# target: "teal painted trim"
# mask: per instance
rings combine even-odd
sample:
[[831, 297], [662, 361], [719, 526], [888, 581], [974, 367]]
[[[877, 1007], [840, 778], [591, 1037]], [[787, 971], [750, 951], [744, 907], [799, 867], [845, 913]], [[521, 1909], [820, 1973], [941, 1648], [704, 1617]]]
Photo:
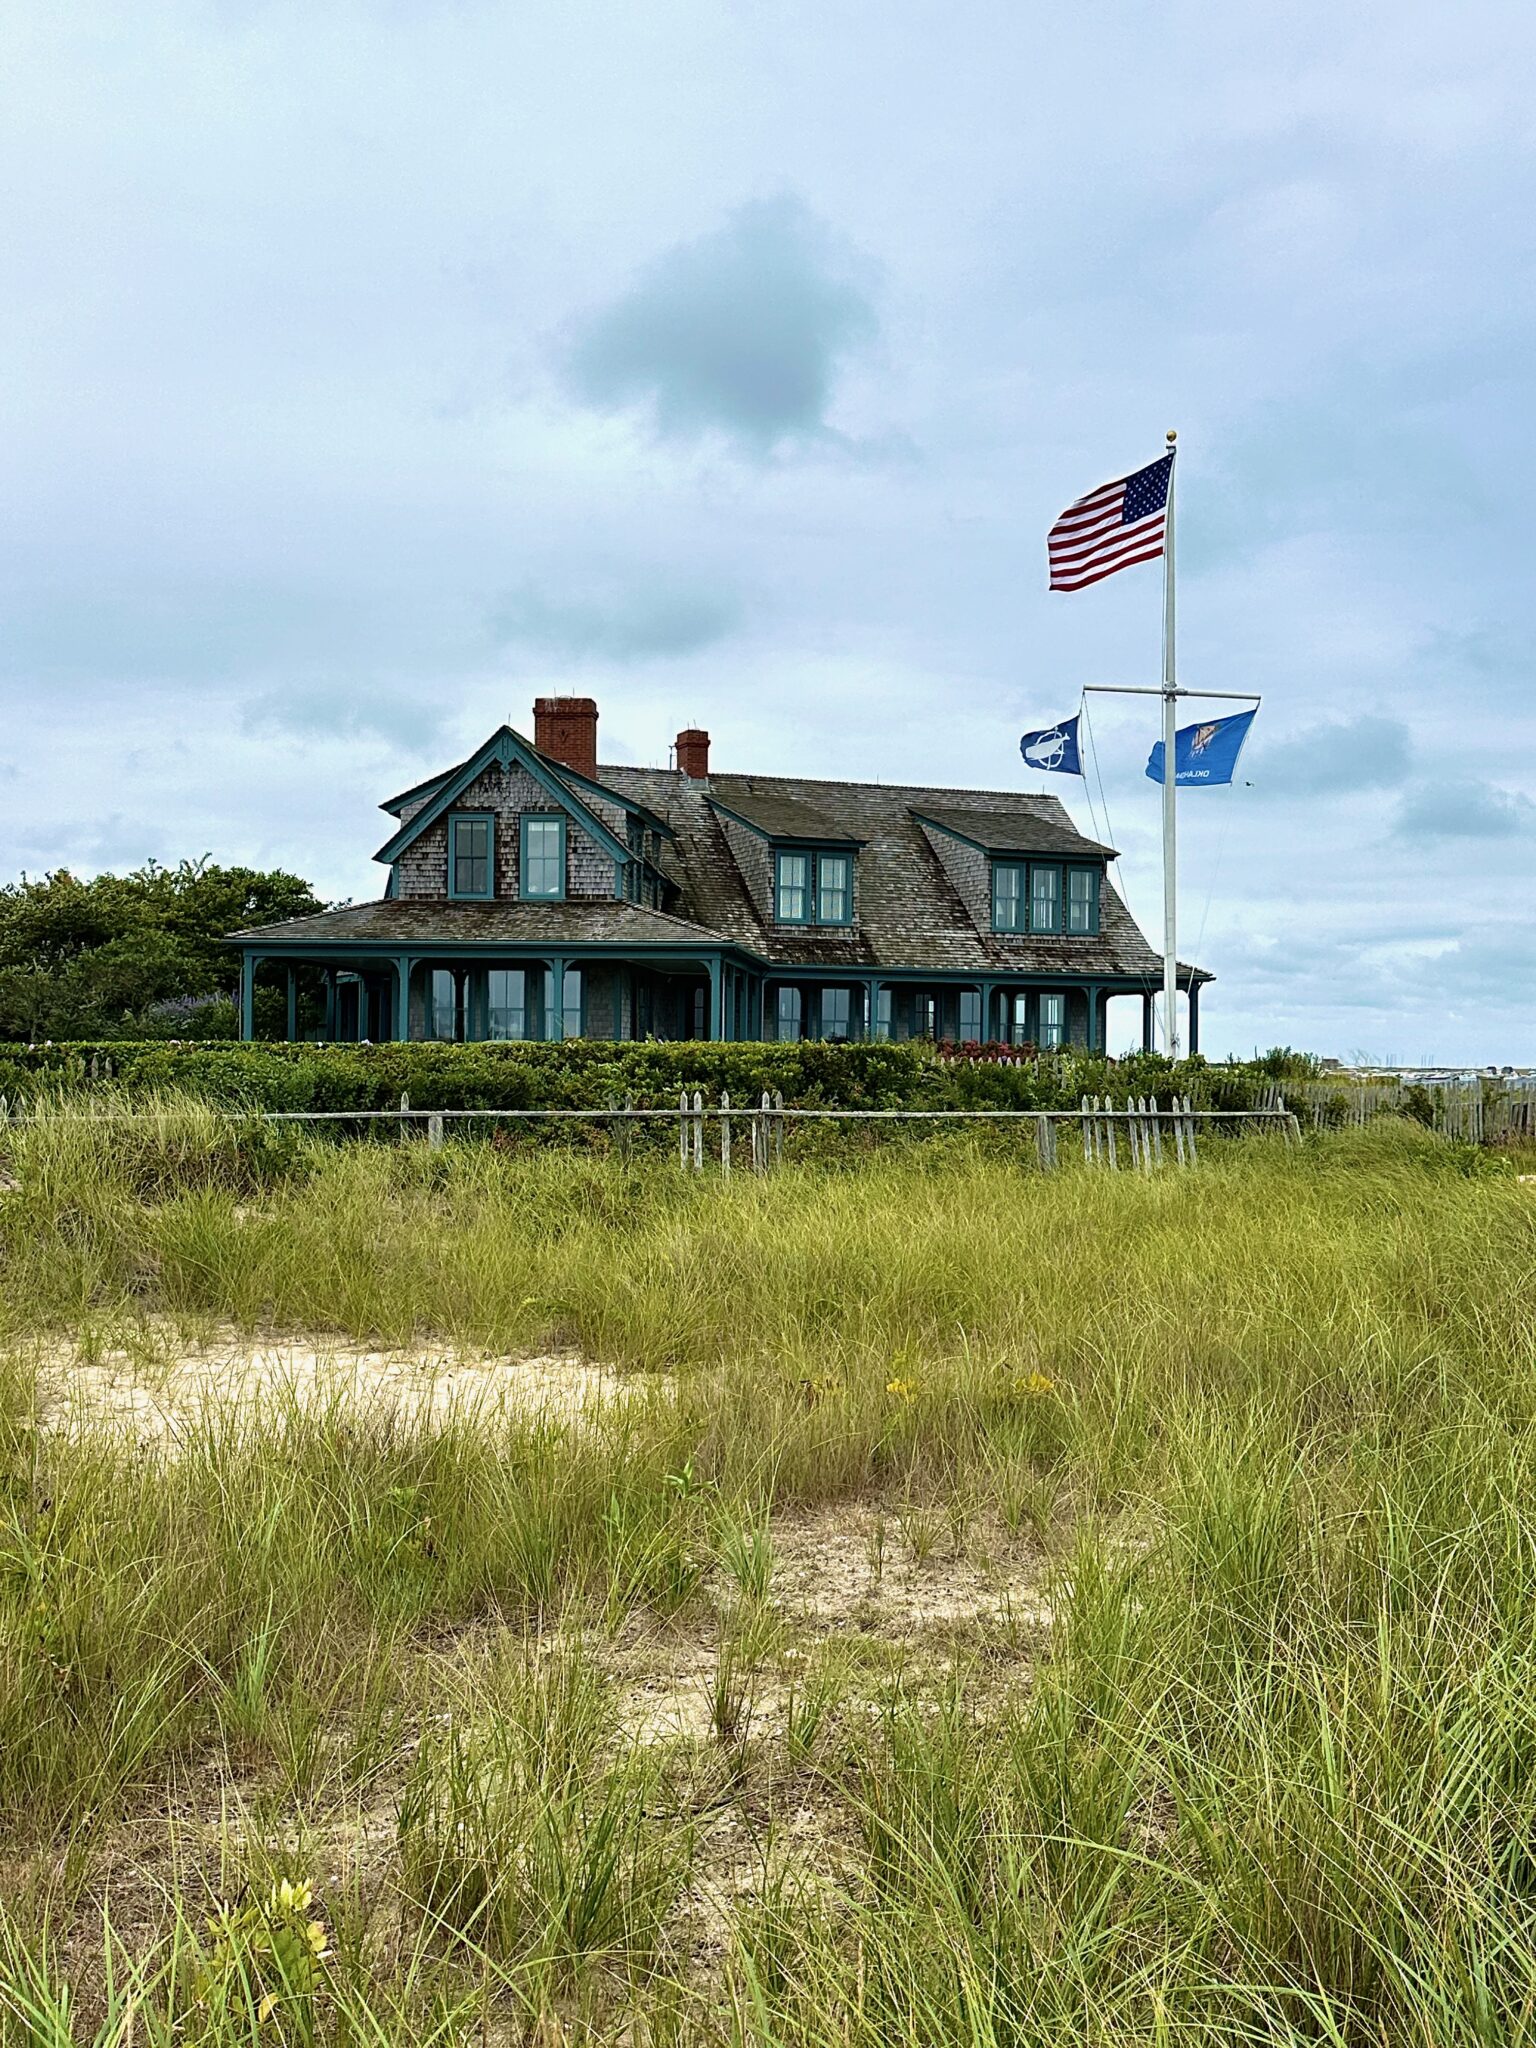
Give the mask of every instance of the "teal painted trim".
[[[815, 896], [816, 922], [823, 927], [850, 927], [853, 922], [854, 863], [852, 854], [824, 849], [817, 851], [815, 858]], [[845, 906], [844, 914], [840, 916], [829, 916], [824, 909], [823, 899], [824, 895], [823, 866], [827, 860], [841, 861], [845, 869], [842, 890]]]
[[[1065, 877], [1062, 863], [1053, 861], [1030, 861], [1029, 868], [1027, 901], [1030, 933], [1060, 937], [1064, 930], [1064, 907]], [[1054, 919], [1050, 921], [1037, 920], [1035, 880], [1037, 874], [1050, 875], [1054, 878]]]
[[397, 1041], [408, 1042], [410, 1038], [410, 989], [412, 962], [410, 955], [398, 955], [394, 957], [395, 983], [395, 995], [392, 1007], [392, 1037]]
[[1088, 1051], [1103, 1051], [1102, 1035], [1099, 1024], [1099, 1002], [1101, 990], [1098, 982], [1090, 982], [1086, 985], [1087, 1007], [1086, 1035], [1085, 1042]]
[[[493, 901], [496, 893], [495, 863], [496, 859], [496, 817], [493, 811], [478, 810], [450, 813], [448, 819], [448, 895], [450, 900]], [[478, 890], [461, 889], [457, 885], [458, 839], [461, 828], [467, 824], [485, 825], [486, 831], [486, 887]]]
[[251, 1042], [254, 1037], [254, 975], [259, 956], [248, 950], [242, 955], [241, 992], [241, 1042]]
[[392, 862], [427, 828], [437, 822], [493, 760], [522, 767], [567, 815], [574, 817], [615, 859], [628, 861], [629, 850], [571, 789], [551, 773], [535, 750], [509, 727], [503, 726], [440, 787], [435, 796], [374, 855], [376, 861]]
[[562, 763], [558, 769], [560, 779], [576, 783], [582, 788], [621, 806], [632, 816], [640, 818], [674, 842], [678, 835], [667, 821], [642, 803]]
[[[774, 858], [774, 922], [782, 925], [803, 926], [812, 923], [811, 909], [815, 876], [815, 861], [812, 853], [805, 850], [783, 849], [776, 851]], [[800, 862], [803, 869], [803, 880], [800, 886], [805, 907], [802, 915], [792, 916], [783, 909], [785, 889], [783, 873], [786, 862]]]
[[[1004, 859], [1046, 858], [1044, 849], [1031, 848], [1027, 843], [1009, 844], [984, 842], [913, 808], [909, 814], [921, 824], [992, 857]], [[1107, 860], [1119, 857], [1117, 851], [1100, 842], [1089, 840], [1080, 834], [1075, 834], [1086, 852], [1090, 849]], [[1056, 855], [1058, 859], [1068, 856]]]
[[722, 985], [723, 965], [721, 955], [715, 954], [708, 962], [710, 989], [710, 1041], [717, 1042], [723, 1038], [722, 1004]]
[[297, 1041], [297, 995], [296, 974], [294, 966], [290, 964], [286, 970], [286, 1042], [293, 1043]]
[[[1014, 936], [1027, 934], [1029, 910], [1029, 871], [1027, 862], [994, 860], [991, 867], [992, 930]], [[998, 887], [1004, 877], [1016, 878], [1016, 894], [1006, 900]], [[1014, 921], [1008, 921], [1001, 915], [1005, 901]]]
[[[800, 846], [776, 846], [774, 853], [774, 923], [797, 928], [815, 926], [825, 929], [847, 929], [854, 924], [854, 853], [843, 849], [807, 844]], [[790, 860], [802, 861], [805, 868], [804, 900], [806, 913], [798, 917], [788, 915], [782, 910], [783, 888], [781, 879], [783, 864]], [[822, 863], [824, 859], [844, 862], [843, 894], [845, 909], [843, 916], [828, 916], [823, 913]]]
[[[523, 812], [519, 819], [520, 844], [519, 873], [519, 895], [521, 900], [540, 902], [564, 901], [566, 897], [566, 871], [568, 848], [565, 817], [557, 814]], [[559, 883], [558, 892], [533, 892], [528, 885], [530, 828], [536, 824], [542, 825], [553, 821], [558, 827], [558, 861]]]
[[[1067, 868], [1065, 906], [1066, 921], [1065, 930], [1070, 937], [1099, 936], [1101, 927], [1101, 899], [1103, 870], [1080, 863], [1069, 863]], [[1072, 922], [1073, 903], [1072, 886], [1074, 878], [1088, 876], [1090, 883], [1088, 902], [1088, 924], [1080, 926]]]
[[382, 801], [379, 808], [392, 815], [398, 816], [405, 805], [418, 798], [425, 800], [441, 787], [458, 770], [451, 768], [426, 779], [407, 790]]

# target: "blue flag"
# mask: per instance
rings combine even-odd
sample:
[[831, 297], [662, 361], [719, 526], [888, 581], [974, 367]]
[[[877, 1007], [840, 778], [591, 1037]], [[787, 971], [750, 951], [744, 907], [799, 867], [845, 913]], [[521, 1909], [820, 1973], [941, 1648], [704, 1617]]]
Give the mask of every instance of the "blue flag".
[[1049, 728], [1026, 733], [1021, 737], [1020, 750], [1026, 765], [1039, 771], [1081, 775], [1078, 733], [1080, 713]]
[[[1256, 710], [1249, 711], [1180, 729], [1175, 734], [1175, 786], [1209, 786], [1231, 783], [1237, 760]], [[1147, 777], [1160, 784], [1164, 781], [1164, 745], [1161, 740], [1153, 746], [1146, 768]]]

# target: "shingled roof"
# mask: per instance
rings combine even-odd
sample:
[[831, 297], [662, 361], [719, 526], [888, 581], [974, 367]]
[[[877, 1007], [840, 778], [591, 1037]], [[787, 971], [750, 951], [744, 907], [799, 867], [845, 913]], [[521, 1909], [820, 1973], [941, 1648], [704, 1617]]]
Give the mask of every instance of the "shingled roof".
[[610, 944], [648, 946], [697, 944], [712, 951], [722, 943], [722, 934], [701, 928], [685, 918], [618, 901], [570, 901], [547, 903], [516, 901], [478, 902], [384, 898], [231, 934], [234, 939], [336, 944], [531, 945], [550, 947]]
[[[597, 770], [600, 783], [664, 816], [677, 834], [663, 861], [680, 891], [679, 913], [776, 962], [991, 972], [1099, 974], [1155, 980], [1162, 966], [1111, 883], [1101, 893], [1101, 932], [1095, 937], [1000, 935], [980, 927], [955, 889], [918, 820], [964, 819], [980, 827], [999, 850], [1112, 856], [1113, 850], [1080, 834], [1058, 799], [1030, 794], [713, 773], [706, 783], [666, 770], [606, 764]], [[859, 923], [846, 932], [824, 928], [777, 929], [760, 916], [726, 840], [718, 808], [752, 818], [773, 836], [859, 843]], [[775, 831], [768, 819], [818, 820], [817, 832]], [[1181, 976], [1209, 977], [1181, 964]]]

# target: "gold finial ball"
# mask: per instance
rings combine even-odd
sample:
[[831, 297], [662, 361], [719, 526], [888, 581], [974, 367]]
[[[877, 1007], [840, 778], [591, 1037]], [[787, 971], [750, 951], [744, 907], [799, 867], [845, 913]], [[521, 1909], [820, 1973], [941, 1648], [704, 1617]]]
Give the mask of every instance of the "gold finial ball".
[[1165, 440], [1170, 444], [1176, 442], [1177, 436], [1177, 430], [1166, 430]]

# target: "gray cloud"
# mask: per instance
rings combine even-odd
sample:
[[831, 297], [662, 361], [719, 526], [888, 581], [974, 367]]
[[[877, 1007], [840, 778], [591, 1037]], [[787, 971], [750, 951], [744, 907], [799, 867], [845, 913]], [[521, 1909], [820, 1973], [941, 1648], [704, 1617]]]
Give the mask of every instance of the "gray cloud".
[[746, 448], [764, 454], [785, 441], [823, 435], [837, 369], [854, 347], [873, 338], [879, 325], [857, 262], [798, 199], [787, 196], [743, 205], [715, 232], [676, 246], [655, 260], [623, 294], [589, 320], [568, 356], [568, 375], [578, 397], [603, 409], [649, 403], [662, 436], [691, 438], [716, 429]]
[[417, 748], [438, 743], [456, 706], [424, 680], [414, 684], [353, 677], [325, 676], [293, 679], [258, 691], [245, 702], [240, 715], [241, 731], [250, 735], [273, 733], [299, 739], [373, 736], [404, 747]]
[[1498, 839], [1515, 836], [1536, 826], [1536, 803], [1522, 794], [1506, 791], [1484, 781], [1466, 779], [1423, 784], [1403, 800], [1396, 827], [1399, 836], [1414, 838]]
[[542, 655], [570, 661], [602, 660], [628, 665], [695, 653], [722, 640], [741, 624], [741, 606], [733, 594], [662, 582], [635, 589], [553, 598], [530, 585], [510, 595], [494, 613], [490, 626], [499, 644], [522, 646]]
[[1407, 726], [1399, 720], [1364, 715], [1354, 720], [1317, 724], [1272, 747], [1266, 747], [1251, 765], [1256, 786], [1265, 792], [1290, 796], [1332, 796], [1343, 792], [1398, 787], [1408, 780], [1412, 767], [1412, 740]]

